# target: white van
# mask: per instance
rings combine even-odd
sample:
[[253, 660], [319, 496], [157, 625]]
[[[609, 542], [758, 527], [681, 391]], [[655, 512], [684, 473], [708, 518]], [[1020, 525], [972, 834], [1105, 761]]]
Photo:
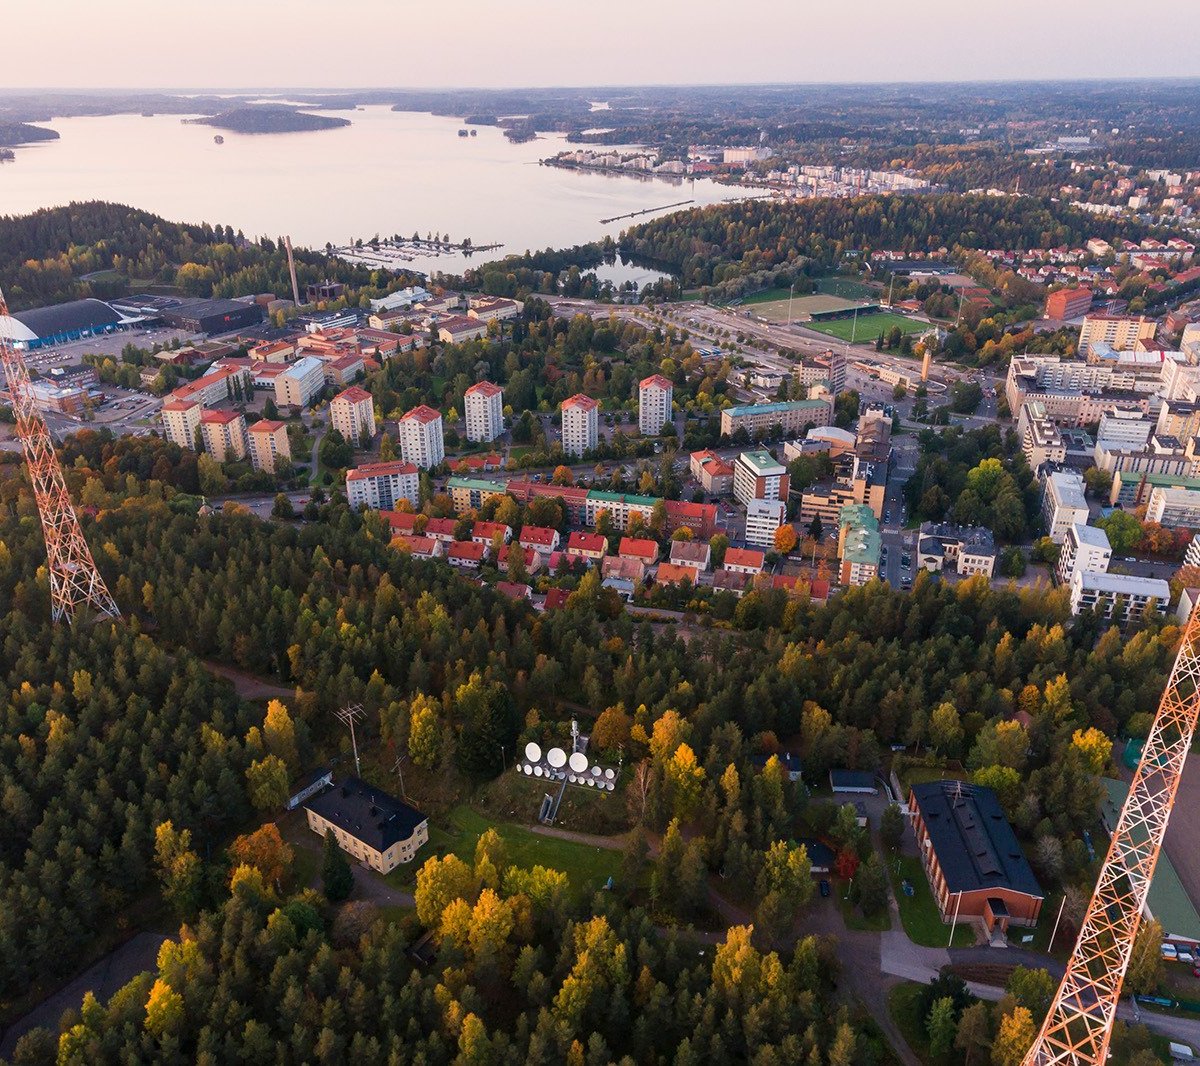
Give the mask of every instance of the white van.
[[1169, 1042], [1169, 1051], [1171, 1059], [1178, 1062], [1192, 1062], [1196, 1061], [1196, 1057], [1191, 1047], [1181, 1043]]
[[1171, 943], [1163, 943], [1161, 946], [1161, 954], [1163, 959], [1170, 961], [1177, 961], [1178, 955], [1175, 945]]

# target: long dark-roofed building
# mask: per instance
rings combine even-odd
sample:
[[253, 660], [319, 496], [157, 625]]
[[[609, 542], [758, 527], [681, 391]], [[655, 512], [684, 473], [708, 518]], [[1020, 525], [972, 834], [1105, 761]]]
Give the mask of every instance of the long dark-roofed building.
[[355, 777], [351, 777], [304, 802], [310, 829], [322, 836], [331, 829], [340, 847], [363, 863], [383, 873], [388, 873], [400, 864], [412, 861], [417, 851], [428, 839], [428, 819], [423, 813], [399, 799]]
[[225, 299], [197, 299], [183, 302], [176, 306], [163, 309], [160, 313], [163, 320], [174, 327], [209, 334], [222, 333], [256, 326], [263, 321], [263, 310], [258, 304]]
[[49, 345], [58, 344], [112, 331], [130, 322], [109, 304], [98, 299], [84, 299], [18, 312], [6, 317], [0, 316], [0, 333], [18, 348], [33, 350]]
[[990, 934], [1005, 933], [1010, 925], [1035, 926], [1045, 895], [1037, 881], [993, 790], [953, 779], [915, 784], [910, 791], [909, 813], [927, 876], [944, 921], [974, 917], [982, 918]]

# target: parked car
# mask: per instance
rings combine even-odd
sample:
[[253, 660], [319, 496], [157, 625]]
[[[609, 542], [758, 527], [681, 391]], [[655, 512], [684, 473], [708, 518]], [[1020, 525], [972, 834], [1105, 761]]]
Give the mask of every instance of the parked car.
[[1177, 961], [1190, 965], [1194, 964], [1196, 960], [1193, 952], [1186, 950], [1177, 950]]
[[828, 898], [831, 894], [831, 888], [829, 883], [826, 879], [819, 882], [819, 890], [821, 898]]
[[1161, 947], [1161, 955], [1163, 959], [1173, 961], [1177, 960], [1178, 955], [1176, 947], [1170, 943], [1163, 943]]

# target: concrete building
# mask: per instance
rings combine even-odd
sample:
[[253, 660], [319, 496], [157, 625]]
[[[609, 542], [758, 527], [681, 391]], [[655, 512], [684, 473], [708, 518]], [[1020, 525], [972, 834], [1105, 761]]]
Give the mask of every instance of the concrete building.
[[168, 396], [168, 402], [175, 400], [199, 402], [204, 408], [235, 398], [237, 389], [241, 388], [243, 396], [249, 396], [253, 389], [253, 377], [249, 368], [238, 365], [227, 365], [216, 367], [210, 372], [173, 390]]
[[248, 433], [252, 466], [257, 470], [264, 470], [273, 473], [291, 461], [290, 443], [285, 422], [263, 419], [251, 426]]
[[1090, 288], [1078, 287], [1060, 289], [1047, 295], [1045, 303], [1044, 317], [1050, 319], [1065, 320], [1075, 318], [1088, 312], [1092, 306], [1093, 294]]
[[330, 421], [332, 428], [336, 429], [348, 443], [358, 446], [365, 439], [369, 440], [374, 437], [376, 428], [372, 395], [360, 387], [352, 386], [336, 396], [330, 405]]
[[1047, 416], [1044, 404], [1036, 401], [1023, 404], [1018, 417], [1017, 431], [1022, 443], [1022, 451], [1035, 474], [1044, 464], [1061, 465], [1066, 459], [1066, 446], [1059, 427]]
[[982, 919], [989, 935], [1003, 937], [1010, 925], [1029, 927], [1036, 925], [1045, 895], [1036, 879], [993, 790], [964, 782], [943, 780], [913, 785], [908, 800], [909, 815], [930, 887], [944, 923], [974, 917]]
[[672, 421], [673, 415], [672, 405], [673, 395], [673, 383], [663, 375], [655, 374], [642, 380], [639, 385], [639, 407], [638, 422], [641, 433], [645, 435], [657, 435]]
[[561, 434], [564, 453], [570, 457], [580, 458], [587, 452], [596, 448], [598, 441], [598, 421], [599, 401], [582, 394], [577, 394], [562, 402], [561, 410]]
[[1151, 490], [1146, 512], [1146, 521], [1158, 523], [1169, 528], [1185, 527], [1191, 529], [1200, 528], [1200, 490], [1181, 486], [1177, 487], [1157, 486]]
[[670, 561], [673, 565], [692, 568], [699, 573], [708, 571], [711, 560], [711, 550], [708, 542], [688, 541], [672, 541], [670, 556]]
[[430, 469], [440, 464], [444, 459], [442, 418], [439, 412], [425, 405], [419, 405], [405, 414], [398, 422], [398, 432], [402, 458], [422, 469]]
[[245, 459], [249, 453], [249, 443], [245, 418], [240, 412], [225, 410], [207, 410], [201, 415], [199, 422], [205, 451], [215, 460], [220, 463], [235, 461]]
[[290, 365], [281, 373], [275, 376], [274, 383], [276, 404], [299, 407], [307, 406], [321, 393], [325, 386], [325, 365], [323, 361], [313, 356], [305, 356]]
[[984, 527], [959, 526], [948, 523], [922, 523], [918, 537], [918, 565], [931, 572], [939, 572], [952, 563], [956, 572], [963, 576], [982, 575], [990, 579], [993, 575], [997, 554], [992, 532]]
[[690, 457], [690, 471], [693, 478], [699, 482], [705, 493], [712, 495], [726, 495], [733, 491], [733, 467], [709, 449], [692, 453]]
[[659, 502], [657, 498], [640, 495], [611, 492], [604, 490], [593, 489], [588, 492], [585, 503], [585, 524], [599, 526], [601, 513], [606, 514], [613, 528], [623, 532], [628, 529], [632, 518], [635, 514], [639, 515], [644, 526], [649, 526], [655, 505]]
[[1156, 423], [1152, 420], [1143, 418], [1132, 412], [1106, 412], [1100, 420], [1096, 436], [1096, 446], [1122, 451], [1137, 451], [1147, 447], [1151, 434], [1156, 430]]
[[1087, 315], [1081, 328], [1078, 349], [1079, 356], [1086, 358], [1093, 342], [1105, 342], [1116, 350], [1132, 350], [1142, 341], [1152, 341], [1157, 330], [1156, 320], [1145, 316]]
[[1112, 555], [1110, 543], [1104, 530], [1081, 523], [1075, 523], [1069, 527], [1063, 540], [1056, 572], [1058, 583], [1069, 585], [1076, 571], [1091, 573], [1107, 573]]
[[367, 464], [346, 472], [346, 486], [348, 501], [353, 509], [364, 505], [372, 509], [392, 511], [400, 500], [406, 500], [415, 507], [419, 505], [419, 475], [417, 467], [409, 462], [394, 461], [379, 463]]
[[789, 488], [789, 477], [786, 467], [781, 464], [768, 452], [763, 449], [741, 453], [734, 462], [733, 481], [733, 495], [744, 505], [754, 499], [773, 500], [786, 500]]
[[487, 323], [478, 319], [462, 315], [452, 315], [438, 320], [436, 326], [438, 339], [444, 343], [458, 343], [470, 340], [481, 339], [487, 335]]
[[470, 511], [476, 511], [487, 501], [495, 497], [503, 497], [506, 493], [506, 486], [500, 482], [459, 476], [455, 476], [448, 479], [446, 492], [450, 495], [456, 515], [464, 515]]
[[1123, 624], [1141, 620], [1150, 610], [1164, 614], [1170, 598], [1169, 584], [1164, 580], [1106, 573], [1098, 574], [1076, 570], [1071, 579], [1070, 605], [1073, 616], [1097, 608], [1104, 617]]
[[731, 436], [742, 428], [752, 437], [759, 433], [766, 433], [778, 426], [784, 435], [797, 435], [813, 427], [829, 425], [832, 420], [832, 402], [824, 399], [808, 399], [802, 400], [752, 405], [731, 406], [721, 411], [721, 436]]
[[844, 586], [862, 586], [879, 575], [882, 543], [877, 519], [866, 504], [844, 506], [839, 518], [838, 553], [841, 562], [839, 579]]
[[503, 400], [503, 391], [501, 387], [489, 381], [481, 381], [467, 389], [464, 395], [465, 432], [467, 439], [474, 442], [489, 442], [497, 439], [504, 431]]
[[1085, 485], [1083, 477], [1074, 470], [1052, 472], [1044, 480], [1042, 510], [1049, 538], [1056, 544], [1061, 544], [1071, 526], [1077, 523], [1086, 525], [1089, 517], [1089, 508], [1084, 495]]
[[415, 808], [355, 777], [349, 777], [342, 783], [308, 800], [304, 805], [310, 829], [322, 838], [331, 830], [341, 848], [362, 863], [383, 874], [412, 861], [420, 848], [428, 839], [427, 817]]
[[168, 399], [161, 408], [165, 436], [167, 440], [183, 448], [195, 450], [196, 444], [196, 433], [199, 428], [203, 408], [200, 402], [194, 400]]
[[771, 500], [751, 499], [747, 505], [745, 539], [748, 544], [773, 550], [775, 531], [784, 524], [786, 513], [786, 503], [781, 500]]

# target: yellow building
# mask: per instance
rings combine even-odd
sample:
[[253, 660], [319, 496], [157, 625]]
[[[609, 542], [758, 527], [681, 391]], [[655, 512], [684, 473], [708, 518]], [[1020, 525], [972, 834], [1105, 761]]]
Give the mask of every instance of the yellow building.
[[285, 423], [271, 420], [260, 420], [249, 429], [250, 454], [254, 469], [275, 472], [278, 466], [291, 460], [289, 440]]
[[246, 424], [244, 417], [240, 412], [224, 410], [220, 411], [210, 410], [204, 412], [200, 419], [200, 427], [205, 450], [217, 462], [222, 463], [246, 458], [249, 452], [249, 444]]
[[385, 874], [401, 865], [412, 861], [420, 847], [428, 841], [428, 821], [425, 815], [405, 802], [353, 776], [307, 801], [304, 805], [310, 829], [322, 837], [330, 830], [341, 848], [364, 865]]

